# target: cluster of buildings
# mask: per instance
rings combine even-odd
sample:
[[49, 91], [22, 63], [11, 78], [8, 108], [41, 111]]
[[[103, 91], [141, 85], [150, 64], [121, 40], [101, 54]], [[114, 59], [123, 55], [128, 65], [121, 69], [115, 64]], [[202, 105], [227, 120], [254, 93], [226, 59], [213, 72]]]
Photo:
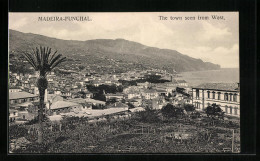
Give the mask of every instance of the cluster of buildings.
[[[236, 116], [240, 116], [239, 97], [239, 88], [236, 83], [231, 85], [224, 84], [204, 84], [197, 87], [190, 87], [186, 81], [182, 80], [173, 79], [172, 75], [160, 70], [155, 71], [134, 71], [126, 73], [110, 75], [99, 75], [96, 73], [89, 73], [85, 74], [77, 73], [73, 73], [69, 75], [57, 75], [53, 72], [47, 77], [49, 84], [44, 96], [45, 107], [44, 112], [49, 116], [62, 115], [66, 114], [78, 116], [77, 115], [91, 116], [95, 109], [101, 111], [105, 109], [108, 111], [119, 111], [114, 109], [120, 109], [120, 111], [128, 111], [135, 108], [138, 109], [143, 108], [160, 109], [168, 103], [175, 105], [189, 104], [193, 104], [197, 110], [203, 110], [209, 105], [213, 103], [220, 105], [223, 110], [229, 115]], [[35, 84], [37, 78], [37, 74], [33, 75], [25, 75], [14, 73], [10, 73], [9, 104], [9, 122], [23, 123], [35, 118], [38, 114], [39, 100], [39, 92]], [[146, 74], [155, 75], [160, 75], [161, 78], [170, 80], [170, 82], [160, 83], [151, 83], [147, 82], [141, 83], [137, 83], [137, 85], [124, 87], [123, 91], [119, 93], [110, 93], [104, 92], [105, 101], [93, 99], [95, 93], [89, 92], [85, 85], [92, 85], [97, 87], [103, 84], [119, 86], [123, 85], [118, 80], [133, 80], [142, 79]], [[181, 88], [187, 94], [179, 93], [175, 88]], [[100, 115], [105, 113], [100, 112]]]

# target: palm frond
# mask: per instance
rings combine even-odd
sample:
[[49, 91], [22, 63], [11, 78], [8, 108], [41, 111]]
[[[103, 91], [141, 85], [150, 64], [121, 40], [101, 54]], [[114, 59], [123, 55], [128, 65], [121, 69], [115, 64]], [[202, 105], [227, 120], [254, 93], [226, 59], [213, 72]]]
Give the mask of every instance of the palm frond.
[[54, 54], [52, 54], [51, 58], [50, 58], [48, 63], [50, 64], [53, 59], [57, 53], [57, 51], [55, 51]]
[[44, 50], [42, 46], [40, 46], [40, 62], [42, 70], [44, 67], [43, 63], [44, 63], [43, 59], [44, 55]]
[[60, 64], [65, 61], [66, 57], [62, 57], [62, 54], [58, 54], [57, 56], [57, 51], [55, 51], [52, 55], [51, 52], [51, 48], [47, 47], [43, 47], [41, 46], [38, 48], [37, 46], [34, 51], [34, 48], [31, 53], [23, 52], [23, 56], [36, 71], [40, 71], [40, 75], [45, 76], [47, 72], [51, 71], [54, 68]]
[[66, 57], [64, 57], [58, 60], [51, 66], [50, 65], [51, 70], [55, 68], [55, 67], [59, 65], [63, 62], [66, 61]]
[[36, 47], [36, 51], [35, 54], [37, 62], [38, 70], [40, 70], [40, 67], [41, 61], [39, 49]]
[[23, 57], [24, 57], [35, 70], [37, 70], [37, 65], [34, 58], [33, 59], [33, 55], [30, 54], [25, 52], [22, 52]]
[[50, 66], [53, 66], [54, 63], [62, 57], [61, 53], [60, 55], [59, 53], [58, 55], [54, 57], [50, 63]]
[[46, 55], [45, 62], [47, 64], [49, 64], [49, 59], [51, 52], [51, 48], [49, 48], [47, 47]]

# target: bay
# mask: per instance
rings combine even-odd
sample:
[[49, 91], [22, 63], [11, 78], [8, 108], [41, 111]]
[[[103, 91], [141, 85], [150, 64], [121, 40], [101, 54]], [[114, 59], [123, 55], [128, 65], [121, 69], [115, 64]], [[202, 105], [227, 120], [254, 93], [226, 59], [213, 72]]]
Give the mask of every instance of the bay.
[[187, 81], [187, 83], [191, 86], [196, 86], [203, 83], [238, 83], [239, 81], [239, 68], [222, 68], [219, 70], [212, 70], [202, 71], [198, 71], [184, 72], [177, 75], [179, 76], [175, 79], [181, 79]]

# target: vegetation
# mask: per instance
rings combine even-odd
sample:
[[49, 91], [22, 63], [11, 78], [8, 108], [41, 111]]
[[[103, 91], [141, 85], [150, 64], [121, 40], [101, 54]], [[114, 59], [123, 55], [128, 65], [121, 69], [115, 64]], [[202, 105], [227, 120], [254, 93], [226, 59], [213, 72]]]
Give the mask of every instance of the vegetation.
[[122, 86], [110, 85], [101, 85], [97, 87], [96, 87], [92, 85], [87, 85], [87, 88], [90, 92], [97, 93], [101, 94], [105, 92], [106, 93], [116, 93], [121, 92], [123, 91], [123, 87]]
[[176, 93], [177, 92], [184, 95], [185, 96], [190, 97], [190, 94], [186, 93], [184, 88], [177, 87], [176, 89]]
[[184, 108], [187, 112], [191, 112], [195, 111], [195, 108], [193, 104], [186, 104], [185, 103]]
[[155, 123], [159, 121], [160, 120], [159, 118], [158, 111], [154, 110], [147, 108], [149, 109], [147, 109], [144, 111], [137, 112], [137, 118], [138, 118], [137, 120], [141, 122], [150, 123]]
[[131, 81], [123, 80], [117, 80], [121, 83], [123, 83], [121, 84], [125, 87], [132, 86], [137, 86], [137, 81], [135, 80], [129, 80]]
[[[214, 125], [212, 125], [212, 121], [210, 118], [204, 117], [199, 120], [195, 119], [187, 120], [180, 118], [173, 119], [168, 121], [164, 121], [159, 118], [153, 121], [154, 117], [150, 117], [151, 113], [156, 119], [160, 111], [144, 111], [139, 113], [133, 113], [131, 118], [124, 120], [111, 117], [107, 121], [92, 123], [88, 122], [89, 118], [69, 117], [65, 117], [61, 122], [61, 131], [59, 128], [60, 123], [52, 123], [52, 131], [49, 129], [50, 125], [45, 124], [45, 139], [44, 144], [39, 144], [31, 139], [31, 136], [23, 129], [24, 133], [20, 136], [25, 136], [31, 143], [24, 149], [13, 150], [13, 153], [161, 153], [194, 153], [192, 152], [199, 153], [223, 153], [223, 149], [231, 148], [231, 141], [232, 133], [231, 129], [235, 130], [234, 152], [240, 152], [239, 127], [239, 121], [215, 120]], [[175, 138], [171, 136], [175, 134], [181, 134], [188, 135], [188, 138]], [[11, 131], [10, 137], [14, 138], [16, 131]], [[21, 128], [25, 129], [29, 129], [28, 125], [21, 125]]]
[[147, 82], [152, 83], [161, 83], [170, 82], [169, 80], [161, 79], [161, 76], [159, 75], [145, 75], [145, 78], [141, 79], [126, 81], [128, 80], [119, 80], [120, 84], [121, 82], [123, 86], [136, 86], [138, 82], [139, 83], [143, 83]]
[[[38, 116], [28, 122], [25, 123], [25, 125], [30, 125], [37, 124], [39, 121], [39, 114]], [[47, 115], [43, 114], [43, 122], [46, 122], [50, 120], [45, 116]]]
[[115, 98], [112, 98], [106, 101], [106, 105], [113, 104], [117, 101], [116, 100]]
[[128, 103], [127, 104], [130, 110], [131, 109], [136, 107], [131, 103], [130, 102]]
[[120, 92], [124, 91], [123, 90], [123, 87], [122, 86], [110, 85], [101, 85], [97, 87], [96, 87], [92, 85], [87, 85], [87, 89], [91, 92], [94, 93], [94, 94], [93, 98], [98, 100], [105, 101], [106, 101], [106, 99], [104, 95], [106, 93], [115, 93], [113, 94]]
[[25, 66], [25, 63], [19, 62], [21, 63], [16, 63], [9, 65], [9, 67], [10, 71], [14, 73], [29, 74], [33, 74], [34, 72], [34, 70], [29, 68], [26, 64]]
[[44, 103], [44, 99], [45, 91], [46, 90], [48, 86], [48, 82], [46, 77], [48, 73], [49, 72], [50, 72], [56, 67], [60, 64], [65, 61], [66, 58], [64, 56], [63, 58], [61, 54], [56, 55], [57, 51], [52, 54], [51, 52], [51, 48], [41, 47], [40, 45], [40, 48], [36, 47], [36, 49], [31, 52], [23, 52], [24, 57], [34, 69], [34, 70], [39, 72], [39, 77], [37, 81], [37, 86], [39, 91], [40, 103], [38, 114], [39, 114], [39, 123], [38, 142], [41, 143], [43, 142], [43, 129], [42, 125], [43, 119], [43, 111], [45, 107]]
[[86, 66], [81, 65], [78, 66], [78, 67], [80, 71], [86, 68], [84, 67]]
[[184, 109], [182, 108], [176, 107], [171, 104], [168, 104], [162, 108], [161, 111], [163, 116], [167, 118], [177, 117], [185, 115], [184, 114]]
[[11, 125], [13, 126], [9, 126], [9, 132], [10, 136], [9, 134], [10, 139], [16, 139], [22, 137], [24, 137], [28, 135], [27, 130], [26, 128], [22, 127], [21, 127], [18, 125]]
[[225, 111], [224, 113], [223, 111], [220, 107], [220, 106], [215, 104], [214, 102], [213, 104], [208, 106], [205, 110], [206, 113], [208, 117], [217, 118], [219, 118], [224, 119], [224, 115]]

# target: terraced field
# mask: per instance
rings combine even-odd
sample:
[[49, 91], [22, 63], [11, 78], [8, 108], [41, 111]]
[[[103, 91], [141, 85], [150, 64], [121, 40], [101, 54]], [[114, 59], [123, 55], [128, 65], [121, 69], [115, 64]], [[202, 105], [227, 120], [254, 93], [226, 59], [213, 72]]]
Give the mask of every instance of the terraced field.
[[[232, 153], [232, 143], [233, 129], [234, 131], [234, 141], [233, 152], [236, 153], [240, 152], [240, 128], [238, 119], [215, 120], [214, 122], [210, 119], [205, 117], [196, 119], [174, 119], [161, 121], [153, 123], [147, 123], [138, 121], [135, 117], [125, 120], [120, 120], [120, 119], [109, 122], [108, 121], [91, 124], [83, 120], [67, 123], [63, 123], [60, 129], [58, 125], [50, 130], [46, 124], [44, 144], [40, 145], [35, 142], [36, 139], [27, 134], [24, 134], [26, 139], [30, 141], [28, 145], [22, 149], [13, 151], [13, 153], [224, 153]], [[30, 127], [27, 125], [22, 125], [26, 130]]]

